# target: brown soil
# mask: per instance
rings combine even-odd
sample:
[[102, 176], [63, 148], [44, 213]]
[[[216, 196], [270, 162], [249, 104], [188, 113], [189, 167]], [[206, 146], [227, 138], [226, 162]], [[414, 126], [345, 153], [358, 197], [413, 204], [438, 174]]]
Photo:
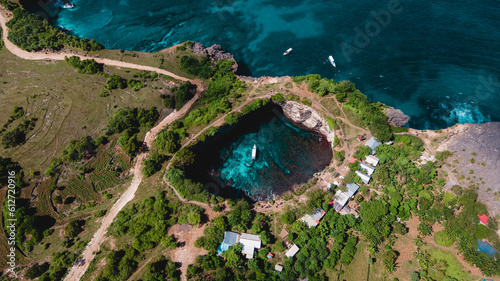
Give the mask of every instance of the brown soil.
[[207, 225], [207, 224], [199, 227], [195, 227], [187, 225], [183, 225], [175, 224], [169, 231], [168, 235], [173, 235], [182, 246], [177, 248], [170, 252], [170, 256], [173, 261], [181, 264], [181, 273], [182, 271], [181, 280], [187, 280], [186, 276], [187, 270], [188, 265], [194, 263], [197, 256], [202, 255], [206, 255], [208, 252], [202, 248], [198, 248], [194, 247], [194, 242], [200, 237], [204, 235], [203, 232]]

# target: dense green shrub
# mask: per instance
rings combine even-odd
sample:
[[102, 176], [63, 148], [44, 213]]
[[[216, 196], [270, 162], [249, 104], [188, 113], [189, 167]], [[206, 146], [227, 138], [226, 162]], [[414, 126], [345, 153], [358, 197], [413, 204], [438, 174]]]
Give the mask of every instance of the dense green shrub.
[[173, 153], [177, 151], [180, 147], [180, 139], [179, 134], [172, 130], [168, 130], [164, 129], [157, 134], [157, 136], [154, 141], [154, 146], [160, 150], [166, 153]]
[[69, 57], [65, 57], [65, 60], [67, 64], [75, 68], [76, 68], [78, 73], [87, 74], [95, 74], [102, 73], [103, 71], [103, 64], [98, 63], [93, 59], [89, 59], [81, 61], [79, 57], [73, 56]]
[[198, 76], [203, 79], [207, 79], [213, 76], [214, 71], [212, 67], [212, 64], [209, 59], [205, 57], [200, 61], [193, 57], [189, 56], [182, 56], [179, 62], [179, 65], [180, 69], [185, 71], [190, 74]]
[[167, 160], [166, 156], [162, 154], [157, 152], [153, 152], [149, 157], [150, 158], [143, 160], [144, 166], [141, 172], [145, 175], [143, 176], [149, 177], [160, 170], [162, 168], [162, 164]]
[[437, 244], [447, 247], [451, 246], [454, 242], [453, 240], [447, 232], [443, 230], [444, 231], [440, 231], [434, 234], [434, 239]]
[[194, 182], [190, 179], [186, 179], [183, 171], [179, 169], [175, 168], [171, 168], [167, 171], [166, 176], [167, 180], [176, 188], [180, 195], [190, 200], [196, 200], [202, 202], [209, 202], [209, 196], [208, 191], [204, 189], [202, 184]]
[[176, 265], [170, 258], [171, 257], [166, 257], [162, 255], [154, 261], [147, 264], [144, 276], [144, 281], [156, 281], [167, 280], [176, 281], [180, 280], [179, 272]]
[[11, 131], [4, 133], [2, 137], [2, 145], [6, 148], [14, 147], [20, 145], [24, 144], [26, 141], [26, 134], [30, 131], [34, 129], [37, 119], [38, 118], [31, 118], [27, 120], [23, 120], [16, 128]]
[[174, 108], [180, 110], [184, 105], [188, 101], [195, 95], [197, 86], [188, 81], [177, 87], [172, 89], [172, 95], [161, 95], [162, 100], [163, 99], [165, 107], [170, 108]]
[[123, 89], [127, 87], [127, 80], [117, 75], [113, 74], [108, 79], [105, 86], [108, 90], [117, 89]]
[[75, 220], [71, 220], [68, 224], [64, 229], [65, 235], [65, 237], [73, 238], [77, 237], [80, 232], [83, 231], [82, 226], [84, 223], [83, 221]]
[[119, 237], [127, 234], [132, 236], [131, 247], [140, 252], [154, 248], [159, 245], [163, 237], [168, 236], [168, 231], [171, 225], [175, 224], [175, 220], [172, 216], [174, 211], [173, 206], [166, 198], [164, 192], [158, 192], [155, 197], [150, 197], [145, 199], [141, 202], [119, 212], [109, 231], [115, 237]]

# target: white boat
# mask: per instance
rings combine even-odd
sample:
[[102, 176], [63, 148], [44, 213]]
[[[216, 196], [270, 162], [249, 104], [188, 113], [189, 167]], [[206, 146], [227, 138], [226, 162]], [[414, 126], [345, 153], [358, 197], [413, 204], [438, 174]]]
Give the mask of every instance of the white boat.
[[292, 48], [290, 48], [286, 50], [287, 51], [282, 54], [285, 55], [289, 54], [292, 50]]
[[62, 6], [64, 7], [62, 8], [66, 9], [70, 9], [74, 8], [74, 4], [70, 3], [68, 3]]
[[336, 65], [333, 57], [330, 55], [328, 58], [328, 59], [334, 68], [335, 66], [336, 68]]
[[257, 148], [255, 144], [254, 145], [252, 151], [252, 159], [256, 159], [257, 153]]

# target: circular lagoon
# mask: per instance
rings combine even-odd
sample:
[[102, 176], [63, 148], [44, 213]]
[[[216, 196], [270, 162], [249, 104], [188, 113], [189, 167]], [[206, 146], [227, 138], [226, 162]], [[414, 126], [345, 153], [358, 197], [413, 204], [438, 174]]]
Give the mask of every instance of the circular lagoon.
[[272, 199], [288, 190], [305, 183], [313, 177], [314, 173], [321, 171], [331, 162], [332, 154], [331, 144], [321, 135], [288, 120], [279, 106], [272, 104], [261, 109], [244, 116], [237, 125], [222, 127], [216, 135], [199, 144], [195, 148], [197, 156], [196, 165], [187, 171], [188, 178], [202, 182], [210, 192], [228, 198], [236, 198], [247, 197], [255, 201]]

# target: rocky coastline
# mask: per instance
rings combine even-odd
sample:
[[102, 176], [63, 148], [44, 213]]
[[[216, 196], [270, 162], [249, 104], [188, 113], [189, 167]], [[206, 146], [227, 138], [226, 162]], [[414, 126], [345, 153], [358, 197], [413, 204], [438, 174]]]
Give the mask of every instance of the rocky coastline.
[[329, 128], [327, 121], [323, 119], [319, 113], [310, 107], [295, 101], [287, 101], [279, 103], [282, 108], [285, 115], [288, 119], [296, 123], [306, 127], [325, 136], [330, 144], [333, 146], [335, 135], [334, 131]]
[[200, 43], [194, 42], [189, 50], [195, 55], [202, 56], [209, 58], [212, 62], [216, 63], [221, 60], [229, 60], [234, 62], [232, 69], [233, 72], [236, 72], [238, 68], [238, 64], [233, 55], [227, 52], [219, 45], [215, 44], [209, 47], [206, 47]]

